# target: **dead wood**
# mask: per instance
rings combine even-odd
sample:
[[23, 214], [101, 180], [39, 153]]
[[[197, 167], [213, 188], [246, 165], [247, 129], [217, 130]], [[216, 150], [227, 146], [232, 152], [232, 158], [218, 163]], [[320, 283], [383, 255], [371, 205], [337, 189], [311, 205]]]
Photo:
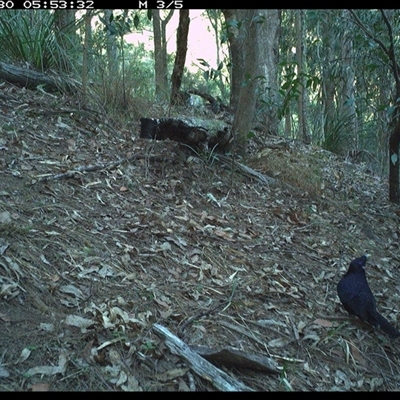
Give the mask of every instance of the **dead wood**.
[[2, 62], [0, 62], [0, 79], [4, 80], [17, 86], [24, 87], [31, 89], [35, 89], [39, 86], [43, 86], [46, 91], [51, 92], [63, 91], [70, 92], [76, 90], [78, 84], [70, 78], [63, 78], [59, 76], [39, 72], [33, 69], [28, 66], [22, 67]]
[[232, 135], [228, 126], [223, 121], [212, 121], [195, 118], [187, 118], [183, 119], [171, 118], [164, 118], [160, 119], [152, 118], [140, 118], [141, 126], [140, 137], [147, 139], [164, 140], [168, 139], [182, 143], [197, 148], [207, 148], [216, 149], [223, 152], [226, 147], [232, 140]]
[[154, 331], [160, 336], [165, 338], [165, 343], [172, 353], [181, 356], [190, 366], [194, 372], [204, 379], [210, 382], [218, 389], [222, 391], [251, 391], [253, 390], [217, 368], [195, 352], [185, 343], [163, 326], [155, 323], [153, 326]]
[[86, 172], [91, 172], [101, 170], [111, 170], [119, 166], [124, 162], [128, 161], [128, 162], [141, 159], [147, 159], [153, 161], [161, 161], [165, 162], [167, 160], [165, 158], [161, 158], [157, 156], [135, 155], [129, 157], [121, 159], [120, 160], [107, 163], [94, 164], [88, 165], [81, 165], [74, 168], [65, 172], [56, 174], [49, 174], [37, 176], [35, 177], [40, 179], [34, 183], [53, 180], [58, 180], [75, 177], [79, 174]]
[[215, 365], [222, 365], [229, 368], [233, 367], [238, 368], [243, 368], [255, 370], [270, 373], [279, 374], [280, 372], [277, 367], [276, 362], [272, 359], [263, 355], [253, 354], [228, 348], [219, 349], [215, 349], [204, 346], [190, 346], [191, 349]]

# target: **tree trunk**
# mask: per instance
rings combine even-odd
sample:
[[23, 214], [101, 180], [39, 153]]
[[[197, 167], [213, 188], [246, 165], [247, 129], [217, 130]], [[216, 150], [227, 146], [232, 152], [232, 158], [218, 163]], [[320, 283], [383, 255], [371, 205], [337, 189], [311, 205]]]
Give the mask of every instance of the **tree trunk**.
[[321, 35], [325, 53], [321, 60], [322, 66], [321, 99], [322, 107], [323, 111], [322, 116], [323, 120], [322, 131], [322, 145], [326, 150], [335, 151], [335, 139], [332, 137], [336, 111], [335, 100], [336, 89], [332, 71], [334, 63], [333, 48], [334, 48], [335, 40], [333, 30], [333, 19], [327, 13], [326, 18], [321, 20]]
[[[67, 54], [73, 50], [75, 46], [79, 46], [80, 40], [76, 32], [76, 25], [75, 14], [76, 10], [55, 10], [55, 33], [57, 40], [57, 44], [65, 50], [65, 54]], [[58, 60], [58, 66], [60, 70], [67, 73], [71, 72], [71, 67], [74, 61], [67, 57], [63, 57], [62, 59]]]
[[261, 18], [261, 22], [259, 25], [259, 39], [260, 43], [259, 48], [260, 70], [260, 74], [263, 78], [262, 85], [260, 88], [260, 94], [264, 99], [264, 104], [268, 104], [262, 114], [264, 131], [269, 134], [274, 135], [278, 135], [278, 118], [277, 114], [278, 108], [278, 72], [279, 50], [280, 25], [281, 21], [281, 11], [274, 9], [270, 10], [264, 9], [259, 11]]
[[166, 26], [172, 17], [174, 10], [172, 9], [164, 20], [160, 16], [160, 10], [152, 10], [154, 39], [154, 51], [155, 73], [155, 96], [158, 101], [167, 99], [168, 83], [167, 58], [166, 29]]
[[[206, 9], [207, 14], [212, 27], [214, 32], [216, 49], [216, 63], [218, 68], [221, 62], [220, 56], [221, 48], [220, 46], [221, 42], [221, 10], [215, 9]], [[217, 77], [216, 82], [221, 94], [221, 98], [225, 100], [228, 96], [228, 92], [223, 78], [220, 73]]]
[[90, 68], [89, 66], [91, 63], [92, 36], [92, 30], [91, 26], [92, 16], [92, 11], [88, 9], [85, 13], [84, 18], [85, 23], [84, 25], [85, 29], [84, 34], [83, 50], [82, 59], [82, 71], [81, 75], [82, 83], [82, 95], [83, 103], [85, 104], [87, 100], [87, 95], [88, 77]]
[[113, 10], [111, 9], [104, 9], [104, 20], [106, 21], [107, 33], [106, 31], [107, 38], [106, 47], [106, 51], [108, 63], [108, 69], [109, 75], [112, 79], [116, 76], [118, 69], [118, 61], [119, 63], [118, 56], [117, 35], [111, 33], [114, 31], [110, 27], [112, 19], [111, 18]]
[[259, 34], [258, 30], [260, 25], [258, 10], [240, 10], [243, 17], [241, 21], [245, 35], [243, 42], [244, 67], [243, 74], [237, 107], [234, 118], [233, 130], [237, 155], [245, 156], [247, 148], [248, 135], [251, 129], [254, 115], [256, 100], [256, 94], [258, 83], [257, 78], [260, 72], [259, 63]]
[[297, 73], [300, 84], [298, 87], [299, 92], [298, 101], [298, 114], [299, 134], [299, 138], [308, 144], [311, 142], [307, 124], [306, 111], [307, 98], [307, 93], [305, 83], [305, 73], [304, 50], [305, 34], [304, 23], [303, 10], [296, 10], [295, 14], [296, 42], [296, 60], [298, 69]]
[[[340, 42], [341, 61], [340, 64], [340, 79], [338, 87], [338, 114], [343, 122], [343, 127], [339, 146], [338, 153], [345, 154], [350, 150], [355, 150], [359, 148], [358, 144], [357, 125], [355, 93], [355, 73], [353, 63], [355, 56], [353, 48], [353, 39], [354, 35], [352, 31], [345, 30], [341, 33]], [[349, 18], [349, 14], [348, 10], [342, 10], [341, 17], [345, 20]]]
[[189, 9], [181, 9], [179, 12], [179, 23], [177, 33], [177, 49], [173, 71], [171, 81], [171, 94], [170, 101], [171, 105], [177, 104], [181, 103], [182, 99], [180, 95], [180, 90], [186, 58], [187, 48], [187, 43], [189, 27], [190, 20], [189, 15]]
[[230, 59], [230, 107], [233, 112], [235, 112], [238, 105], [240, 92], [243, 81], [244, 74], [243, 72], [245, 68], [244, 63], [244, 47], [245, 33], [243, 27], [243, 21], [246, 10], [241, 10], [223, 9], [222, 11], [224, 15], [229, 45]]
[[400, 120], [398, 120], [391, 134], [389, 141], [389, 200], [392, 202], [397, 204], [400, 203], [399, 173], [399, 157], [400, 135]]

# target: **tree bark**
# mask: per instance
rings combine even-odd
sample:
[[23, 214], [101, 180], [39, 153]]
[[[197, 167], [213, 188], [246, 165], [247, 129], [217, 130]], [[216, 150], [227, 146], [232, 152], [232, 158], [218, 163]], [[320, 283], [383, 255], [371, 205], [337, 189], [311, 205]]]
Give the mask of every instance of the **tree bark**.
[[106, 21], [107, 33], [106, 31], [107, 38], [106, 47], [106, 51], [108, 63], [108, 71], [110, 77], [115, 77], [117, 73], [119, 60], [118, 54], [117, 41], [117, 35], [112, 33], [114, 31], [110, 27], [112, 20], [111, 18], [113, 11], [112, 9], [104, 9], [104, 21]]
[[[345, 148], [342, 149], [342, 153], [349, 151], [348, 146], [351, 142], [355, 144], [353, 147], [357, 148], [358, 144], [357, 125], [355, 93], [355, 74], [353, 62], [355, 57], [353, 45], [353, 35], [352, 31], [345, 30], [341, 36], [341, 52], [342, 56], [341, 67], [341, 81], [339, 97], [339, 106], [340, 114], [346, 121], [346, 122], [343, 134], [345, 137]], [[349, 18], [349, 14], [348, 10], [342, 10], [342, 18], [345, 19]]]
[[[76, 10], [55, 10], [55, 33], [57, 40], [57, 44], [64, 49], [66, 55], [73, 50], [74, 46], [79, 46], [80, 40], [76, 32], [76, 23], [75, 14]], [[62, 57], [62, 59], [58, 60], [58, 66], [60, 70], [66, 73], [71, 72], [73, 61], [66, 57]]]
[[177, 50], [175, 60], [174, 67], [171, 80], [171, 94], [170, 101], [171, 105], [182, 103], [182, 99], [180, 95], [180, 90], [186, 58], [187, 48], [187, 43], [190, 20], [189, 15], [189, 9], [181, 9], [179, 12], [179, 23], [177, 33]]
[[82, 61], [82, 71], [81, 75], [82, 85], [82, 97], [84, 105], [87, 101], [87, 97], [88, 77], [90, 68], [88, 67], [91, 63], [91, 59], [92, 39], [92, 30], [91, 26], [92, 16], [92, 10], [86, 10], [84, 17], [85, 24], [84, 25], [85, 29], [84, 34], [83, 48]]
[[278, 72], [279, 50], [280, 25], [281, 21], [281, 10], [273, 9], [270, 10], [264, 9], [259, 11], [261, 15], [262, 19], [259, 27], [260, 43], [259, 49], [260, 53], [260, 74], [263, 78], [260, 93], [264, 100], [264, 104], [267, 104], [262, 114], [264, 131], [271, 135], [278, 135], [278, 117], [277, 113], [278, 109]]
[[166, 33], [166, 26], [172, 17], [174, 10], [170, 10], [166, 18], [162, 19], [160, 15], [160, 10], [152, 10], [154, 39], [154, 51], [155, 73], [155, 96], [158, 101], [167, 99], [168, 84], [167, 67], [167, 56]]
[[299, 92], [298, 101], [298, 112], [299, 136], [305, 143], [310, 144], [311, 140], [309, 133], [307, 124], [306, 111], [306, 107], [307, 101], [306, 97], [307, 93], [305, 83], [305, 77], [304, 46], [305, 33], [304, 24], [303, 10], [295, 10], [295, 17], [296, 37], [297, 41], [296, 46], [296, 59], [298, 71], [297, 71], [300, 84], [298, 88]]
[[[220, 48], [221, 41], [221, 10], [219, 9], [206, 9], [207, 14], [212, 27], [214, 32], [216, 49], [216, 63], [219, 68], [221, 61], [220, 57], [221, 47]], [[221, 97], [225, 100], [228, 96], [228, 93], [226, 85], [223, 79], [221, 74], [219, 74], [216, 79], [216, 82], [221, 93]]]
[[325, 55], [321, 61], [323, 63], [321, 93], [322, 93], [321, 100], [323, 110], [322, 117], [323, 119], [322, 124], [323, 130], [322, 134], [323, 138], [323, 147], [328, 150], [336, 153], [335, 144], [336, 146], [335, 139], [332, 135], [334, 131], [333, 127], [336, 112], [335, 99], [336, 89], [334, 80], [332, 77], [332, 70], [334, 63], [333, 49], [335, 46], [335, 39], [333, 31], [333, 25], [334, 27], [333, 18], [328, 14], [325, 19], [322, 19], [321, 26], [321, 30], [322, 42], [324, 43]]
[[389, 142], [389, 200], [392, 202], [397, 204], [400, 203], [399, 173], [399, 157], [400, 135], [400, 120], [399, 120], [393, 130], [390, 137]]
[[241, 10], [223, 9], [222, 11], [224, 15], [229, 45], [230, 59], [230, 107], [233, 112], [235, 112], [238, 105], [241, 86], [243, 81], [244, 61], [244, 43], [245, 35], [243, 31], [242, 23], [244, 16], [244, 12], [247, 10]]
[[243, 18], [241, 22], [243, 26], [243, 31], [246, 32], [243, 44], [244, 63], [243, 80], [241, 85], [237, 107], [234, 116], [233, 128], [234, 138], [233, 146], [235, 146], [234, 151], [241, 156], [245, 156], [247, 148], [248, 135], [251, 129], [253, 120], [256, 102], [256, 94], [258, 83], [258, 77], [260, 73], [259, 62], [259, 34], [258, 30], [260, 25], [259, 20], [259, 15], [258, 10], [241, 10]]

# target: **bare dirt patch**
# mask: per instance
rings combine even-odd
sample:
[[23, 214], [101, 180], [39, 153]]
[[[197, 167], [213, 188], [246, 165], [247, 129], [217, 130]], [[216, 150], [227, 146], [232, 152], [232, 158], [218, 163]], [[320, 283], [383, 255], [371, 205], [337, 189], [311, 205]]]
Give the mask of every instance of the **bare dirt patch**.
[[[25, 390], [215, 390], [215, 386], [192, 371], [181, 357], [173, 354], [153, 328], [154, 322], [164, 326], [188, 344], [231, 349], [271, 357], [277, 364], [279, 374], [252, 371], [247, 368], [220, 368], [253, 390], [397, 390], [400, 376], [398, 342], [346, 315], [337, 298], [336, 285], [352, 258], [369, 253], [367, 276], [382, 314], [398, 326], [399, 278], [399, 221], [395, 207], [387, 203], [386, 181], [370, 174], [365, 166], [349, 163], [321, 150], [289, 141], [287, 148], [256, 149], [246, 165], [274, 177], [282, 185], [269, 186], [234, 171], [205, 154], [199, 156], [175, 142], [155, 142], [138, 139], [138, 127], [124, 131], [103, 114], [82, 110], [70, 99], [3, 85], [0, 89], [0, 389], [4, 391]], [[54, 176], [76, 171], [60, 179]]]

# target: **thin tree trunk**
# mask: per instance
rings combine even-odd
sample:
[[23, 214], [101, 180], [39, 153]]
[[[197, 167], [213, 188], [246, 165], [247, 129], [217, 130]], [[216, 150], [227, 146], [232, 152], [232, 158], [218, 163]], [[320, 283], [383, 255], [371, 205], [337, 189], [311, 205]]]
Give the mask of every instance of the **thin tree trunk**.
[[110, 77], [115, 77], [117, 73], [118, 67], [118, 61], [119, 63], [118, 56], [117, 35], [110, 33], [114, 31], [110, 27], [111, 21], [111, 17], [113, 10], [111, 9], [104, 9], [104, 19], [106, 22], [107, 31], [106, 34], [107, 35], [106, 50], [108, 65], [108, 72]]
[[335, 149], [330, 146], [330, 142], [334, 144], [334, 140], [331, 140], [330, 135], [332, 135], [336, 112], [335, 99], [336, 88], [335, 83], [332, 77], [332, 73], [331, 69], [334, 62], [333, 50], [334, 46], [334, 35], [332, 29], [332, 19], [334, 18], [327, 14], [326, 19], [322, 19], [321, 28], [321, 32], [322, 40], [324, 44], [325, 55], [321, 61], [323, 62], [322, 73], [322, 85], [321, 89], [322, 95], [321, 99], [323, 111], [323, 120], [324, 124], [322, 128], [323, 130], [323, 146], [333, 152]]
[[265, 133], [272, 135], [278, 135], [278, 72], [279, 50], [279, 45], [281, 18], [281, 10], [277, 9], [264, 9], [259, 11], [261, 17], [258, 30], [259, 36], [259, 49], [260, 75], [264, 78], [260, 83], [260, 95], [264, 100], [265, 107], [262, 113], [262, 123]]
[[304, 31], [305, 33], [304, 25], [303, 10], [296, 10], [295, 13], [295, 20], [296, 36], [297, 40], [296, 45], [296, 59], [298, 71], [297, 71], [299, 79], [300, 84], [298, 87], [299, 92], [298, 101], [298, 108], [299, 138], [303, 140], [305, 143], [309, 144], [311, 140], [308, 129], [306, 115], [306, 106], [307, 102], [306, 97], [305, 77], [304, 76], [305, 72], [304, 57], [304, 37], [305, 39]]
[[171, 105], [177, 104], [181, 103], [182, 99], [179, 95], [183, 74], [186, 59], [187, 47], [187, 41], [190, 21], [188, 9], [181, 9], [179, 12], [179, 23], [177, 33], [177, 50], [175, 60], [174, 67], [171, 80], [171, 94], [170, 101]]
[[[207, 9], [206, 11], [215, 35], [216, 55], [216, 59], [217, 67], [219, 67], [221, 61], [220, 58], [220, 47], [221, 39], [220, 35], [221, 29], [221, 10], [211, 9]], [[225, 84], [222, 78], [222, 75], [218, 75], [216, 82], [221, 93], [223, 99], [227, 97], [227, 89]]]
[[83, 103], [85, 104], [86, 102], [88, 78], [89, 67], [91, 60], [90, 52], [92, 45], [92, 28], [91, 30], [92, 12], [89, 10], [87, 10], [84, 16], [85, 25], [84, 40], [83, 46], [82, 69], [82, 91]]
[[229, 43], [230, 61], [230, 107], [233, 112], [236, 112], [239, 100], [239, 97], [244, 76], [244, 47], [245, 33], [243, 27], [243, 23], [245, 12], [248, 10], [235, 9], [237, 10], [227, 9], [222, 9], [225, 19], [226, 29]]
[[163, 100], [167, 98], [168, 85], [167, 66], [167, 57], [166, 34], [166, 26], [172, 17], [174, 10], [172, 9], [164, 20], [160, 16], [160, 10], [152, 10], [154, 39], [154, 51], [155, 73], [155, 95], [157, 100]]
[[399, 157], [400, 135], [400, 120], [398, 120], [391, 134], [389, 141], [389, 200], [392, 202], [397, 204], [400, 203], [399, 175]]

